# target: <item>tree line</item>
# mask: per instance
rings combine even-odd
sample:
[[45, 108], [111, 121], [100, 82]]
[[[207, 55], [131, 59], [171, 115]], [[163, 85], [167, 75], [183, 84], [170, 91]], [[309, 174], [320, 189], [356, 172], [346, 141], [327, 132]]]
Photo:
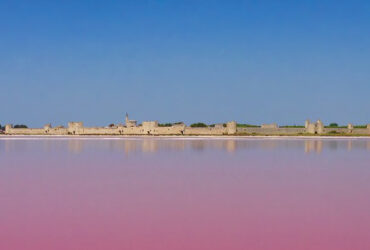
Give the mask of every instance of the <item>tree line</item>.
[[[12, 127], [14, 128], [27, 128], [29, 127], [23, 124], [17, 124]], [[2, 126], [0, 123], [0, 130], [5, 130], [5, 126]]]

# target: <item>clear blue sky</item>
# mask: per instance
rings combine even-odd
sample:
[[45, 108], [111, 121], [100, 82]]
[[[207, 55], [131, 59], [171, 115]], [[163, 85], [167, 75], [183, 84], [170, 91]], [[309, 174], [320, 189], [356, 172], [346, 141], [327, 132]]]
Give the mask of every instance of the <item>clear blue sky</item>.
[[370, 1], [329, 1], [323, 0], [295, 1], [225, 1], [186, 0], [78, 1], [28, 1], [0, 0], [0, 123], [22, 123], [32, 126], [40, 126], [51, 121], [53, 125], [65, 124], [69, 121], [83, 121], [88, 125], [104, 125], [122, 122], [126, 111], [136, 120], [157, 120], [161, 122], [182, 121], [188, 123], [200, 121], [210, 123], [234, 120], [245, 123], [256, 123], [303, 124], [306, 118], [342, 123], [370, 123]]

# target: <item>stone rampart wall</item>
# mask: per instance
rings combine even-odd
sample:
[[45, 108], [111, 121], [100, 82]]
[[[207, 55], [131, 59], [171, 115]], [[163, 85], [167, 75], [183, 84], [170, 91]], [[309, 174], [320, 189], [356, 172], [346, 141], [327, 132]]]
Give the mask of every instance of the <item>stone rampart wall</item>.
[[305, 128], [269, 128], [253, 127], [249, 127], [247, 128], [237, 128], [237, 133], [240, 134], [248, 134], [267, 135], [282, 135], [286, 134], [287, 135], [292, 134], [290, 135], [297, 134], [301, 134], [305, 133]]
[[184, 131], [184, 135], [222, 135], [227, 134], [227, 129], [225, 128], [205, 127], [201, 127], [197, 128], [191, 127], [186, 127]]
[[362, 128], [354, 128], [353, 130], [353, 134], [364, 135], [370, 135], [370, 129]]
[[84, 127], [79, 130], [79, 132], [74, 134], [82, 135], [182, 135], [185, 127], [178, 126], [168, 127], [163, 127], [143, 126], [140, 126], [136, 127], [124, 127], [108, 128], [88, 127]]
[[337, 133], [344, 134], [348, 134], [365, 135], [370, 135], [370, 130], [365, 128], [354, 128], [350, 130], [351, 129], [345, 128], [324, 128], [324, 133], [329, 134], [329, 133], [333, 133], [334, 135], [335, 131]]
[[324, 134], [333, 133], [333, 132], [340, 133], [348, 133], [350, 132], [348, 128], [324, 128]]
[[50, 128], [46, 130], [45, 131], [44, 133], [46, 134], [55, 135], [64, 135], [68, 134], [68, 129], [66, 128]]
[[11, 128], [7, 130], [6, 129], [6, 134], [17, 135], [41, 135], [45, 134], [45, 130], [40, 128]]
[[157, 127], [155, 128], [155, 132], [156, 134], [167, 135], [180, 135], [184, 134], [185, 126], [174, 126], [172, 127]]
[[95, 127], [83, 127], [79, 132], [80, 135], [118, 135], [119, 133], [118, 128], [113, 128]]
[[[221, 126], [213, 127], [188, 127], [184, 125], [176, 125], [169, 127], [159, 127], [157, 122], [145, 122], [145, 126], [127, 127], [122, 126], [114, 127], [84, 127], [82, 123], [69, 123], [69, 128], [45, 126], [44, 128], [13, 128], [9, 125], [6, 126], [5, 134], [18, 135], [231, 135], [235, 134], [244, 135], [287, 135], [310, 134], [339, 134], [370, 135], [370, 128], [355, 128], [351, 127], [347, 128], [323, 128], [319, 131], [317, 124], [312, 124], [308, 123], [306, 128], [274, 128], [270, 127], [264, 128], [258, 127], [236, 128], [236, 122], [229, 122], [226, 127]], [[310, 131], [310, 125], [314, 128]]]
[[144, 133], [144, 129], [141, 126], [137, 127], [127, 127], [129, 128], [123, 127], [119, 129], [119, 133], [125, 135], [143, 135]]

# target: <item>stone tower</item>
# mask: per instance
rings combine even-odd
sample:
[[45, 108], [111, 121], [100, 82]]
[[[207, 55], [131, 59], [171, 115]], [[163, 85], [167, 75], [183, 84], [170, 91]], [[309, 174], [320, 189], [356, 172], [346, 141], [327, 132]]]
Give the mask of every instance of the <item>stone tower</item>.
[[354, 124], [349, 123], [347, 127], [348, 131], [348, 133], [353, 133], [354, 126], [352, 125]]
[[306, 120], [305, 123], [305, 128], [308, 129], [310, 122], [310, 120]]
[[12, 125], [11, 124], [7, 124], [5, 127], [5, 132], [6, 134], [10, 133], [10, 131], [12, 127]]
[[78, 135], [83, 133], [83, 129], [84, 127], [82, 122], [69, 122], [68, 125], [68, 133], [74, 135]]
[[236, 134], [237, 130], [237, 123], [235, 121], [231, 121], [227, 123], [227, 134], [232, 135]]
[[306, 120], [305, 125], [305, 132], [311, 134], [323, 134], [324, 132], [324, 126], [321, 120], [319, 120], [315, 123], [312, 123], [308, 120]]
[[316, 132], [316, 125], [315, 123], [311, 123], [310, 120], [306, 120], [305, 125], [305, 132], [311, 134], [315, 134]]
[[49, 132], [52, 127], [51, 124], [47, 124], [45, 125], [44, 126], [44, 132], [47, 133]]
[[129, 119], [127, 111], [125, 117], [125, 121], [126, 127], [129, 122]]
[[316, 125], [317, 131], [316, 129], [317, 133], [318, 134], [323, 134], [324, 132], [324, 126], [321, 120], [318, 120], [316, 124]]
[[135, 120], [129, 120], [129, 117], [127, 113], [126, 114], [125, 119], [125, 123], [126, 127], [136, 127], [137, 125], [137, 121]]

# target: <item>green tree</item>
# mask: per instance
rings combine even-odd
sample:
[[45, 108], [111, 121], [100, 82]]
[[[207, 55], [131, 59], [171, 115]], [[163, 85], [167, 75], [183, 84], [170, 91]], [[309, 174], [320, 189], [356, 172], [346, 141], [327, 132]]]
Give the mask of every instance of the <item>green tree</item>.
[[157, 125], [160, 127], [171, 127], [172, 125], [172, 123], [161, 123]]
[[18, 124], [13, 127], [15, 128], [29, 128], [25, 125], [22, 124]]
[[243, 128], [252, 127], [260, 127], [258, 125], [246, 124], [239, 124], [238, 122], [237, 127]]
[[191, 127], [208, 127], [205, 123], [197, 122], [199, 123], [194, 123], [189, 126]]

